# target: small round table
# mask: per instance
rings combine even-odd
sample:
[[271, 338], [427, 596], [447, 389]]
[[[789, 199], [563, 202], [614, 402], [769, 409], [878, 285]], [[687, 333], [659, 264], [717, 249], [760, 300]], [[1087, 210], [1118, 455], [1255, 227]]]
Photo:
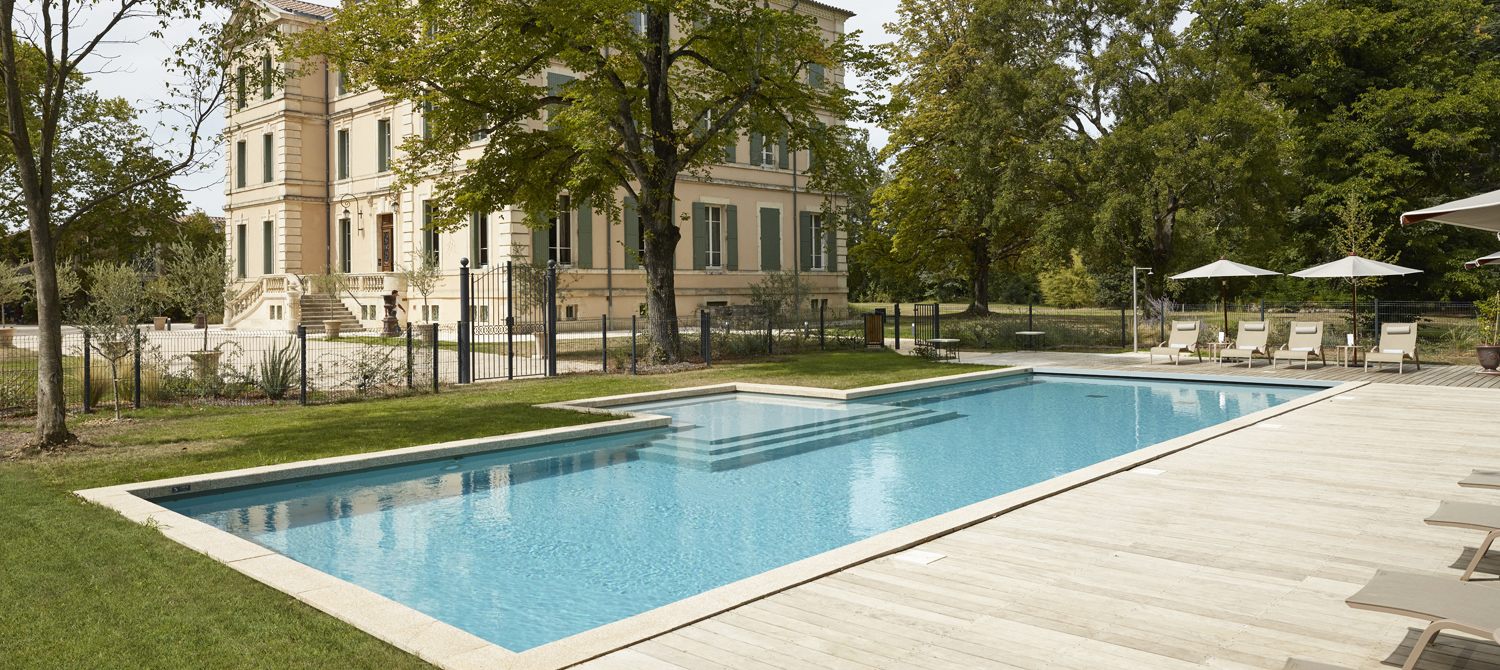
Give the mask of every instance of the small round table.
[[1360, 345], [1335, 345], [1338, 362], [1344, 367], [1359, 366], [1359, 361]]
[[951, 357], [955, 360], [959, 360], [958, 344], [960, 340], [951, 338], [933, 338], [925, 341], [940, 352], [946, 352], [945, 358]]
[[1219, 352], [1227, 348], [1233, 348], [1232, 342], [1225, 342], [1212, 341], [1202, 345], [1209, 353], [1209, 359], [1218, 362], [1220, 358]]
[[1028, 338], [1028, 347], [1035, 349], [1039, 348], [1031, 345], [1035, 345], [1035, 338], [1040, 337], [1041, 339], [1041, 348], [1045, 349], [1045, 331], [1019, 331], [1015, 333], [1018, 336], [1024, 336]]

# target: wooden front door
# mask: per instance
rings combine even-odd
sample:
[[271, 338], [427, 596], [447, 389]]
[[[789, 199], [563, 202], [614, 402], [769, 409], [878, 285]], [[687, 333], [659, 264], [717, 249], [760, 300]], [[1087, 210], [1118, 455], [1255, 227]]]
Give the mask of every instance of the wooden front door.
[[377, 216], [379, 231], [379, 272], [394, 272], [394, 230], [392, 214], [381, 214]]

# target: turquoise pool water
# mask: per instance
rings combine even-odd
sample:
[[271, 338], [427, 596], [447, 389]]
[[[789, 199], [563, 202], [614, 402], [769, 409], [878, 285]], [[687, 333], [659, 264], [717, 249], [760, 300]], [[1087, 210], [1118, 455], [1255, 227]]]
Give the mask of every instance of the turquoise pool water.
[[1045, 375], [1038, 374], [844, 403], [769, 395], [738, 394], [638, 405], [628, 409], [672, 416], [672, 428], [159, 501], [170, 509], [240, 535], [319, 570], [350, 581], [512, 650], [520, 651], [652, 609], [798, 560], [1317, 391], [1317, 388]]

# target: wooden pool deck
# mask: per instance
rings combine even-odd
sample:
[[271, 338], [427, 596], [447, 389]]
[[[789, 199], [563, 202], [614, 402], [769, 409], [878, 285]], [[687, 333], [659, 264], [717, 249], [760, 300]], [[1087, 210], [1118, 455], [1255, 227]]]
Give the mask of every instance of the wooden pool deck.
[[[1349, 608], [1343, 603], [1380, 567], [1458, 577], [1482, 533], [1426, 526], [1421, 521], [1445, 499], [1500, 503], [1500, 492], [1462, 489], [1454, 483], [1474, 467], [1500, 467], [1500, 390], [1461, 388], [1394, 372], [1377, 383], [1216, 438], [1127, 472], [1096, 481], [915, 547], [944, 557], [924, 565], [887, 556], [776, 594], [582, 664], [591, 670], [833, 668], [982, 668], [1072, 670], [1280, 669], [1291, 655], [1365, 670], [1400, 667], [1425, 621]], [[1500, 646], [1445, 633], [1422, 659], [1421, 669], [1500, 670]], [[1500, 551], [1475, 576], [1500, 588]], [[1179, 366], [1182, 372], [1236, 374], [1205, 364]]]

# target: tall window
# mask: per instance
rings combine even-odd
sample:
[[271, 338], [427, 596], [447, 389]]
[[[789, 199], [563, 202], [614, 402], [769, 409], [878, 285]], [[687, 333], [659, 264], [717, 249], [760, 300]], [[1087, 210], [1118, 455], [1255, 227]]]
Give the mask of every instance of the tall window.
[[638, 35], [644, 35], [646, 30], [646, 17], [644, 11], [633, 11], [628, 13], [631, 27]]
[[238, 224], [236, 232], [236, 273], [237, 277], [242, 279], [247, 276], [247, 255], [246, 251], [247, 237], [247, 228], [246, 224]]
[[242, 109], [246, 107], [247, 103], [247, 88], [248, 68], [244, 67], [237, 68], [235, 85], [236, 105], [236, 109]]
[[240, 141], [236, 143], [236, 169], [235, 182], [237, 188], [245, 188], [247, 184], [247, 179], [246, 175], [247, 167], [247, 147], [245, 141]]
[[352, 273], [352, 252], [351, 248], [352, 244], [351, 222], [348, 218], [340, 219], [339, 226], [340, 270], [345, 273]]
[[266, 275], [274, 274], [274, 223], [271, 221], [263, 221], [263, 274]]
[[391, 154], [391, 121], [387, 119], [382, 119], [377, 122], [377, 171], [382, 173], [388, 172]]
[[760, 164], [768, 166], [773, 166], [777, 164], [776, 146], [775, 142], [769, 140], [769, 138], [763, 138], [761, 149], [762, 154]]
[[826, 268], [826, 252], [824, 237], [826, 233], [824, 229], [821, 214], [813, 214], [811, 218], [812, 242], [812, 269], [821, 270]]
[[428, 200], [423, 202], [423, 244], [424, 262], [434, 266], [440, 265], [440, 242], [439, 233], [432, 228], [434, 208]]
[[349, 178], [349, 130], [337, 130], [337, 178], [341, 180]]
[[268, 183], [273, 181], [274, 175], [273, 134], [263, 134], [263, 182]]
[[487, 214], [476, 212], [471, 216], [471, 223], [473, 235], [473, 241], [474, 267], [489, 267], [489, 234], [487, 222]]
[[559, 200], [559, 212], [551, 218], [551, 227], [549, 231], [549, 260], [554, 261], [559, 265], [568, 266], [572, 264], [572, 249], [570, 196], [561, 196]]
[[270, 100], [273, 96], [274, 91], [273, 72], [273, 64], [271, 56], [267, 55], [262, 58], [262, 77], [263, 75], [262, 90], [263, 100]]
[[723, 207], [718, 207], [706, 207], [708, 233], [705, 264], [709, 268], [722, 268], [722, 237]]
[[336, 85], [337, 95], [341, 96], [347, 94], [346, 81], [346, 77], [344, 71], [341, 70], [337, 72]]

